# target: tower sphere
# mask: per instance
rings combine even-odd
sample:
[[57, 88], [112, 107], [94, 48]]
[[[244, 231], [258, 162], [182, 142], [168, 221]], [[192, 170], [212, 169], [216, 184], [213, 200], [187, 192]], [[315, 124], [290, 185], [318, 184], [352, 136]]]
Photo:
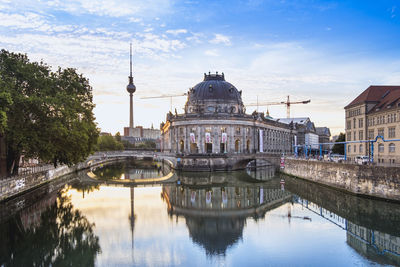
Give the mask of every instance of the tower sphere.
[[134, 82], [130, 83], [129, 83], [126, 88], [128, 92], [132, 94], [136, 91], [136, 86], [132, 83]]

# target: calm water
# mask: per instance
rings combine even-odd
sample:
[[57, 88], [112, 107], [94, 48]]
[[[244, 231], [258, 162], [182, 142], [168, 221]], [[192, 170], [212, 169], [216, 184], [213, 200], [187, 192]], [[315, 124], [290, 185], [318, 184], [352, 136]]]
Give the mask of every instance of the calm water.
[[[306, 182], [282, 176], [276, 178], [271, 170], [224, 173], [182, 173], [173, 177], [173, 181], [162, 185], [131, 187], [127, 184], [121, 185], [106, 185], [107, 180], [117, 181], [162, 176], [162, 170], [150, 163], [122, 164], [95, 170], [100, 180], [93, 182], [83, 174], [65, 178], [28, 194], [0, 204], [0, 266], [49, 266], [258, 266], [339, 266], [400, 265], [400, 205], [357, 197]], [[255, 180], [254, 177], [266, 179], [262, 182]]]

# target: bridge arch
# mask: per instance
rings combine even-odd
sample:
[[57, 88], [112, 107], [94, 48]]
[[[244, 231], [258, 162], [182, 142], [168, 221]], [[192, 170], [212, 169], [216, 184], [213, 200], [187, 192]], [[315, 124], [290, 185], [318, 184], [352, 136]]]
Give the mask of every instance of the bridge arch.
[[232, 167], [233, 170], [237, 170], [246, 169], [253, 161], [254, 163], [254, 167], [268, 166], [272, 166], [274, 165], [271, 161], [263, 159], [259, 159], [251, 157], [247, 158], [245, 158], [239, 159], [235, 161]]

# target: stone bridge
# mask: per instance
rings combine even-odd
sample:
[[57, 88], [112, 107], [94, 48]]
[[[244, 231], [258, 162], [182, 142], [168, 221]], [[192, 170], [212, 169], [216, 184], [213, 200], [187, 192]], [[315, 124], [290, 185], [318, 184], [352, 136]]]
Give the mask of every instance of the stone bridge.
[[173, 168], [185, 171], [211, 171], [236, 170], [245, 169], [250, 162], [254, 162], [252, 166], [269, 165], [273, 165], [277, 167], [279, 166], [281, 154], [279, 153], [235, 153], [213, 154], [176, 154], [159, 152], [145, 151], [114, 151], [110, 152], [97, 153], [90, 157], [95, 160], [107, 158], [120, 157], [133, 157], [139, 159], [143, 159], [168, 160], [171, 164]]

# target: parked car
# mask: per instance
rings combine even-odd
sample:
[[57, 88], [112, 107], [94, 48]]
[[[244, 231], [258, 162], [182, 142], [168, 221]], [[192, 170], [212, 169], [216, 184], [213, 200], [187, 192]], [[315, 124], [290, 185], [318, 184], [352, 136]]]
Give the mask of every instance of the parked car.
[[330, 160], [337, 163], [343, 162], [345, 159], [344, 155], [336, 154], [331, 154], [330, 156]]
[[365, 165], [369, 162], [369, 157], [367, 156], [356, 156], [355, 158], [355, 162], [356, 164]]

